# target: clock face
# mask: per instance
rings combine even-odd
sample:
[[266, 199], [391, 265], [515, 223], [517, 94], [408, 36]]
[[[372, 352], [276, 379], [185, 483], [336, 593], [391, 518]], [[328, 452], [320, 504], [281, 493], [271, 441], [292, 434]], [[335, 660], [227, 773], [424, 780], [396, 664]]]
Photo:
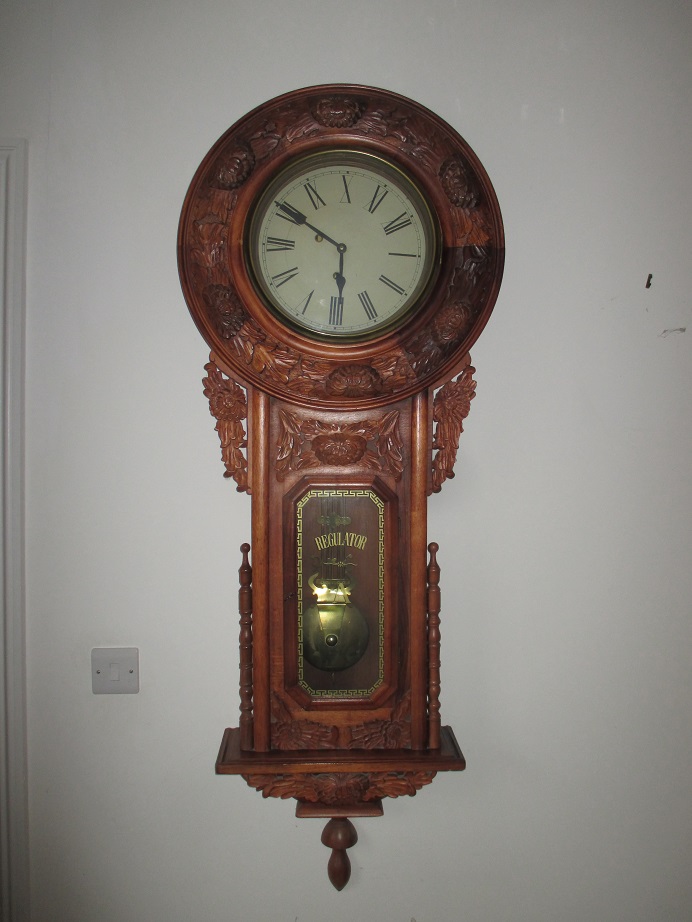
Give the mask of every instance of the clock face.
[[246, 251], [256, 285], [269, 305], [292, 326], [312, 337], [346, 342], [375, 336], [398, 325], [422, 299], [432, 281], [439, 263], [439, 231], [421, 192], [409, 177], [382, 157], [355, 151], [330, 151], [310, 155], [293, 162], [269, 183], [251, 215]]

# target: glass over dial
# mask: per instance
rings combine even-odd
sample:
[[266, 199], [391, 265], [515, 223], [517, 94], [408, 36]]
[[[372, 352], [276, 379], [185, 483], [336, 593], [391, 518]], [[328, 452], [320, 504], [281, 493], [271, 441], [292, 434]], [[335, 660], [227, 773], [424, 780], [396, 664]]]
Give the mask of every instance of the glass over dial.
[[414, 182], [394, 165], [375, 155], [353, 151], [328, 151], [301, 158], [276, 176], [261, 196], [250, 218], [247, 250], [256, 284], [270, 306], [290, 325], [316, 338], [348, 341], [371, 337], [399, 324], [421, 300], [434, 275], [439, 256], [438, 229], [424, 198]]

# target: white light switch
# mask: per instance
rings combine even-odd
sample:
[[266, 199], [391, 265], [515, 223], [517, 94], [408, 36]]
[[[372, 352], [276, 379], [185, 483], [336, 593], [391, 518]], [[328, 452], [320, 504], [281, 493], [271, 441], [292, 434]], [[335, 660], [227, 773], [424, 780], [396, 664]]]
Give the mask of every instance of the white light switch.
[[139, 692], [139, 648], [93, 648], [91, 654], [92, 680], [92, 689], [94, 694], [135, 694]]

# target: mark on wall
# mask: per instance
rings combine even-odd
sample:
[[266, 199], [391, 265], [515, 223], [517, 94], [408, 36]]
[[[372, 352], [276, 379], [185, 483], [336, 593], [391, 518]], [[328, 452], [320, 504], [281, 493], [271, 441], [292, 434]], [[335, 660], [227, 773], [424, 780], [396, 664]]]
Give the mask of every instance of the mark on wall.
[[686, 331], [686, 327], [680, 327], [676, 328], [672, 328], [663, 330], [661, 334], [659, 334], [659, 338], [665, 338], [670, 335], [677, 333], [684, 334]]

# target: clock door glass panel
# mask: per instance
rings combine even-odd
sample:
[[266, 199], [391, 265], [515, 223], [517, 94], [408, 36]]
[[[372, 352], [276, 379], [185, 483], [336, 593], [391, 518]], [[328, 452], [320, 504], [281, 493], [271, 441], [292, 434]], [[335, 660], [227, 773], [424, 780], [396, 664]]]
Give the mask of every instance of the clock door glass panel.
[[384, 681], [385, 567], [385, 502], [373, 488], [313, 486], [301, 496], [295, 506], [298, 621], [298, 686], [314, 699], [365, 698], [370, 697]]

